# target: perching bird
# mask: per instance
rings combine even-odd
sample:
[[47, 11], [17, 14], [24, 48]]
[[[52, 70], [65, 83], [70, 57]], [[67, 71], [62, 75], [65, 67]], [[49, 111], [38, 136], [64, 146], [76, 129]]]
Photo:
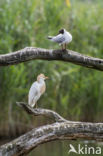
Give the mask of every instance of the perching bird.
[[[59, 43], [60, 46], [61, 44], [62, 50], [66, 49], [66, 45], [72, 41], [72, 35], [64, 29], [60, 29], [62, 30], [59, 30], [59, 34], [56, 36], [48, 36], [48, 39], [52, 40], [51, 41]], [[64, 48], [63, 46], [64, 44]]]
[[45, 80], [49, 78], [47, 77], [43, 74], [41, 74], [37, 76], [37, 81], [34, 82], [31, 87], [29, 91], [28, 100], [28, 104], [32, 107], [37, 106], [37, 102], [43, 93], [45, 92], [46, 88]]

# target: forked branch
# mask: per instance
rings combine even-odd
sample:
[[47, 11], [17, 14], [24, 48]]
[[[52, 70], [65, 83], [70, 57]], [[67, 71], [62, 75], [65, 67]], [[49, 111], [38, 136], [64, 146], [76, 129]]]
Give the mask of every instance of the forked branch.
[[16, 103], [29, 113], [33, 115], [42, 115], [47, 116], [52, 118], [56, 121], [55, 123], [39, 127], [40, 128], [35, 128], [27, 133], [12, 141], [11, 142], [1, 146], [0, 149], [0, 155], [17, 156], [25, 155], [38, 146], [38, 145], [55, 140], [65, 140], [63, 139], [74, 140], [81, 139], [92, 140], [103, 141], [103, 123], [97, 123], [79, 122], [71, 122], [66, 120], [60, 116], [60, 115], [53, 111], [45, 109], [40, 108], [36, 109], [31, 108], [31, 107], [24, 103], [20, 102], [18, 103]]

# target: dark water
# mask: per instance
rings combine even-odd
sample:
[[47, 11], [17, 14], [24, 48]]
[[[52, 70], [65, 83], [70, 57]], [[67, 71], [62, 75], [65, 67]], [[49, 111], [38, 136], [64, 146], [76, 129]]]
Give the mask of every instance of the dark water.
[[[87, 141], [70, 141], [67, 140], [63, 141], [54, 141], [43, 144], [37, 147], [28, 154], [28, 156], [98, 156], [96, 155], [100, 156], [103, 156], [103, 143], [101, 143], [91, 142], [91, 143]], [[83, 146], [83, 154], [72, 153], [68, 153], [70, 149], [70, 144], [75, 148], [78, 153], [78, 145], [80, 145], [81, 149]], [[0, 140], [0, 145], [9, 142], [9, 140]], [[96, 154], [97, 150], [97, 147], [100, 147], [101, 149], [101, 154]], [[92, 149], [89, 155], [88, 152], [88, 147], [92, 147], [94, 148], [94, 152]]]
[[[68, 141], [64, 140], [66, 141], [54, 141], [44, 144], [41, 145], [36, 148], [29, 154], [27, 155], [30, 156], [77, 156], [75, 155], [84, 156], [95, 156], [100, 155], [98, 156], [103, 156], [103, 149], [102, 151], [103, 147], [102, 144], [98, 143], [100, 144], [94, 143], [96, 142], [92, 143], [88, 143], [86, 140], [85, 142], [79, 141]], [[68, 153], [70, 149], [70, 144], [72, 144], [78, 152], [78, 147], [79, 143], [81, 148], [83, 147], [83, 154], [72, 153]], [[97, 151], [98, 153], [97, 148], [98, 147], [102, 148], [101, 149], [101, 154], [96, 154]], [[93, 147], [94, 149], [93, 151], [91, 148], [90, 155], [89, 153], [88, 155], [89, 151], [88, 147]]]

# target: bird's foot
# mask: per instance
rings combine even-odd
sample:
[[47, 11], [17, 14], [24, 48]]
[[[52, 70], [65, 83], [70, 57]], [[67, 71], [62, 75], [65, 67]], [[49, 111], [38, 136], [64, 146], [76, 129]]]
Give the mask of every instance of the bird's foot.
[[62, 51], [66, 51], [66, 44], [62, 45], [61, 44]]
[[37, 108], [37, 103], [36, 103], [34, 108]]
[[64, 48], [61, 49], [63, 52], [67, 50]]

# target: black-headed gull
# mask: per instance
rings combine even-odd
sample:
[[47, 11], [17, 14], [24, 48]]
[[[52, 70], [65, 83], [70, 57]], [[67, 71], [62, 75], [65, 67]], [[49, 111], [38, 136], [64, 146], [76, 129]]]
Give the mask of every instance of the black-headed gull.
[[37, 108], [37, 102], [43, 93], [45, 92], [46, 88], [45, 80], [49, 78], [47, 77], [43, 74], [41, 74], [37, 76], [37, 81], [34, 82], [31, 87], [29, 91], [28, 100], [28, 104], [32, 107], [36, 106]]
[[[60, 46], [61, 44], [62, 50], [66, 49], [66, 45], [72, 41], [72, 35], [64, 29], [60, 29], [62, 30], [59, 30], [59, 34], [56, 36], [48, 36], [48, 40], [49, 39], [54, 42], [59, 43]], [[63, 48], [63, 46], [64, 46], [64, 47]]]

